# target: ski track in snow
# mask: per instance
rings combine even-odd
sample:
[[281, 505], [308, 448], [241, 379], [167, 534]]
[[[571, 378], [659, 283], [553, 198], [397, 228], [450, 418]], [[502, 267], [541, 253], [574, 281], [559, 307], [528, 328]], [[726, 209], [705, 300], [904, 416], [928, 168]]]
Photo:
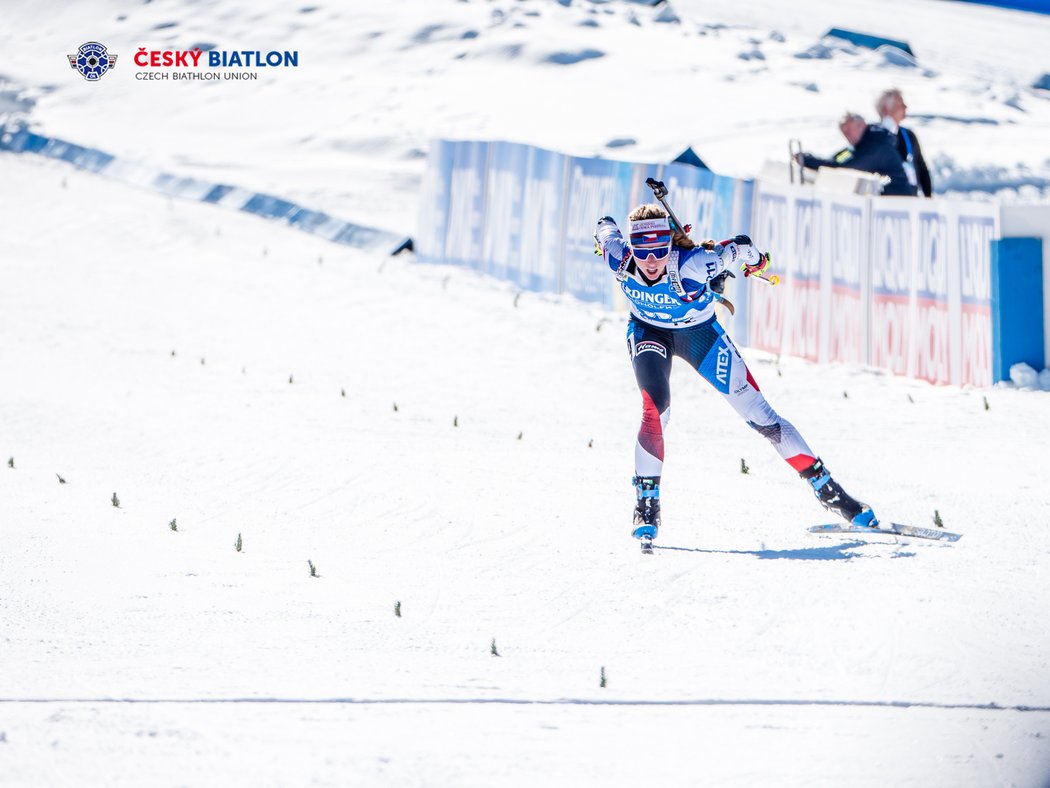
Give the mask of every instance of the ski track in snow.
[[58, 704], [62, 705], [153, 704], [265, 704], [382, 705], [490, 705], [561, 706], [581, 705], [586, 706], [760, 706], [783, 707], [791, 706], [897, 708], [909, 708], [1019, 712], [1050, 712], [1050, 706], [1000, 706], [994, 703], [979, 704], [926, 702], [920, 701], [880, 701], [796, 698], [700, 699], [627, 700], [582, 698], [545, 699], [515, 698], [283, 698], [277, 697], [209, 698], [81, 698], [58, 697], [54, 698], [0, 698], [0, 704]]

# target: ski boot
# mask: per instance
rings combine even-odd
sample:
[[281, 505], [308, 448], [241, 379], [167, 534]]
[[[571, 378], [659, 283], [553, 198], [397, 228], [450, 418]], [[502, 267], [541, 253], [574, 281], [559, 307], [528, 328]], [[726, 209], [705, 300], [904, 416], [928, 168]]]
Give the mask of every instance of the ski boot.
[[801, 472], [800, 476], [808, 481], [821, 505], [826, 509], [840, 516], [853, 525], [874, 528], [878, 527], [879, 522], [870, 506], [856, 500], [847, 493], [843, 489], [831, 476], [820, 459], [818, 458], [813, 465]]
[[634, 529], [631, 535], [640, 540], [643, 553], [651, 554], [653, 541], [657, 535], [660, 521], [659, 477], [636, 477], [632, 480], [637, 492], [637, 502], [634, 510], [633, 519]]

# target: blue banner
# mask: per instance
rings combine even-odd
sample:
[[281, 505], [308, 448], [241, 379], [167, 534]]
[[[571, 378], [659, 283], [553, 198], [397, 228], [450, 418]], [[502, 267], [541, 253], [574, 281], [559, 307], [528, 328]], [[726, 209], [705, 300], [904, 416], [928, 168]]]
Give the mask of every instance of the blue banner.
[[64, 161], [74, 166], [112, 179], [146, 187], [170, 196], [219, 205], [287, 223], [299, 230], [317, 235], [335, 243], [395, 253], [410, 246], [411, 239], [383, 230], [351, 223], [304, 207], [272, 195], [248, 191], [228, 184], [218, 184], [163, 172], [144, 164], [122, 160], [106, 152], [34, 133], [19, 124], [0, 125], [0, 150], [16, 154], [31, 154]]
[[486, 178], [485, 193], [486, 199], [482, 232], [482, 259], [487, 273], [500, 279], [515, 279], [520, 268], [521, 242], [524, 197], [529, 153], [529, 146], [504, 142], [490, 143], [489, 164]]
[[522, 211], [520, 266], [514, 279], [521, 287], [532, 291], [557, 292], [559, 287], [559, 275], [564, 247], [561, 227], [565, 204], [565, 180], [569, 159], [566, 155], [531, 147], [527, 166]]
[[622, 227], [631, 208], [656, 201], [644, 182], [649, 176], [665, 181], [670, 193], [669, 201], [680, 221], [692, 225], [694, 239], [721, 239], [749, 231], [753, 183], [716, 175], [709, 170], [680, 164], [647, 164], [577, 157], [510, 142], [434, 141], [421, 193], [416, 252], [419, 260], [467, 266], [533, 291], [570, 294], [582, 300], [613, 306], [619, 297], [615, 281], [601, 257], [594, 254], [593, 234], [597, 218], [610, 214]]
[[448, 226], [445, 247], [446, 262], [467, 266], [484, 271], [486, 267], [482, 254], [482, 246], [485, 198], [486, 173], [490, 143], [474, 141], [455, 142], [454, 155], [449, 195]]
[[631, 163], [594, 159], [572, 158], [570, 162], [567, 189], [568, 199], [565, 213], [563, 277], [562, 290], [582, 300], [602, 303], [611, 306], [614, 280], [602, 257], [595, 255], [593, 237], [596, 220], [606, 214], [616, 217], [625, 217], [631, 207], [629, 200], [635, 167]]
[[[716, 232], [713, 228], [715, 197], [713, 187], [716, 176], [711, 171], [683, 165], [671, 164], [664, 168], [662, 178], [669, 192], [668, 201], [681, 223], [692, 226], [692, 237], [697, 240], [712, 238]], [[725, 238], [724, 234], [718, 238]]]
[[454, 142], [442, 140], [432, 140], [430, 146], [428, 162], [421, 188], [418, 225], [414, 245], [415, 255], [420, 262], [440, 263], [445, 261], [445, 248], [448, 225], [452, 172], [455, 149]]

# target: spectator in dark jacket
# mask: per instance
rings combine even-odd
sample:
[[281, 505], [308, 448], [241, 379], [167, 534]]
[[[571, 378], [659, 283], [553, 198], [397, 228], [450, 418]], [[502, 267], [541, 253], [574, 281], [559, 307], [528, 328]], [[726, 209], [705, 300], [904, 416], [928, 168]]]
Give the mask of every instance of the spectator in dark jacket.
[[900, 90], [894, 88], [882, 92], [876, 104], [876, 108], [881, 118], [880, 124], [897, 137], [896, 144], [904, 165], [906, 175], [912, 185], [917, 187], [927, 197], [932, 197], [932, 180], [918, 141], [912, 130], [900, 125], [906, 117], [907, 106], [904, 101]]
[[914, 196], [917, 190], [909, 184], [901, 158], [897, 153], [893, 136], [882, 126], [868, 125], [862, 117], [854, 113], [847, 113], [839, 124], [840, 131], [853, 148], [838, 152], [832, 159], [822, 159], [807, 153], [801, 153], [796, 158], [801, 165], [812, 170], [821, 167], [844, 167], [888, 176], [891, 180], [882, 190], [883, 195]]

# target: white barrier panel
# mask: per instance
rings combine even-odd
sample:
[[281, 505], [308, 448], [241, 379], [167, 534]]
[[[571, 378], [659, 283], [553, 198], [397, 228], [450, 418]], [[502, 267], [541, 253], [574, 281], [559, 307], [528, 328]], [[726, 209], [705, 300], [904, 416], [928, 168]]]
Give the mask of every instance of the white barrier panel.
[[[998, 205], [951, 203], [950, 220], [954, 219], [955, 229], [951, 237], [955, 242], [961, 277], [960, 285], [961, 333], [958, 343], [952, 343], [953, 360], [952, 381], [980, 386], [989, 386], [992, 381], [991, 286], [990, 281], [991, 254], [991, 241], [1000, 238]], [[957, 356], [961, 356], [961, 369], [958, 368]], [[951, 276], [949, 276], [949, 292], [951, 296]], [[954, 266], [949, 266], [949, 272], [955, 271]]]
[[985, 386], [991, 384], [991, 331], [990, 258], [991, 241], [999, 236], [997, 207], [989, 204], [936, 200], [888, 199], [872, 199], [870, 355], [867, 362], [892, 372], [933, 382]]
[[751, 346], [779, 354], [797, 355], [818, 362], [866, 363], [899, 374], [934, 382], [985, 386], [991, 383], [990, 241], [999, 237], [998, 206], [986, 203], [859, 196], [819, 192], [809, 187], [762, 182], [756, 184], [753, 225], [755, 242], [773, 253], [773, 268], [783, 281], [781, 287], [752, 287], [749, 332]]
[[848, 195], [839, 195], [828, 199], [822, 207], [826, 222], [821, 253], [821, 268], [823, 279], [827, 284], [827, 322], [827, 334], [822, 346], [828, 348], [827, 355], [821, 359], [831, 362], [862, 363], [867, 360], [870, 335], [869, 281], [870, 277], [869, 256], [867, 252], [868, 229], [870, 225], [871, 199]]
[[[896, 373], [943, 383], [950, 380], [948, 360], [947, 281], [943, 261], [947, 238], [945, 218], [935, 213], [924, 213], [918, 233], [913, 233], [912, 218], [907, 206], [874, 206], [872, 222], [873, 227], [870, 363]], [[920, 238], [926, 253], [920, 265], [912, 241]]]
[[749, 345], [778, 354], [797, 355], [816, 362], [866, 362], [867, 329], [866, 308], [867, 255], [870, 201], [860, 196], [823, 194], [805, 188], [763, 183], [756, 190], [754, 201], [753, 237], [756, 243], [772, 253], [772, 268], [782, 281], [776, 288], [757, 283], [751, 285], [749, 319]]

